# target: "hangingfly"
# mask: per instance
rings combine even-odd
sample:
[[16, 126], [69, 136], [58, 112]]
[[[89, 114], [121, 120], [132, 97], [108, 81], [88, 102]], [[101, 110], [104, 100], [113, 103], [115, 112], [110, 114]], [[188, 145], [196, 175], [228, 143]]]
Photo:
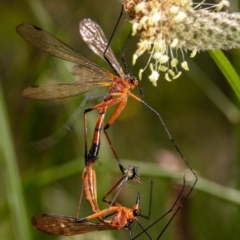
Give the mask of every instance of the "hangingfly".
[[[116, 119], [127, 104], [127, 100], [129, 96], [141, 103], [152, 111], [158, 118], [163, 126], [166, 133], [171, 143], [187, 166], [192, 173], [195, 179], [190, 189], [182, 202], [189, 196], [197, 182], [198, 178], [197, 176], [175, 143], [160, 114], [140, 98], [131, 93], [131, 90], [137, 87], [140, 89], [138, 80], [134, 77], [128, 74], [125, 75], [120, 65], [116, 59], [110, 47], [108, 47], [108, 42], [104, 34], [99, 25], [89, 19], [84, 19], [80, 24], [80, 32], [84, 40], [95, 53], [110, 64], [116, 75], [113, 74], [84, 57], [79, 53], [49, 33], [35, 26], [28, 24], [21, 24], [16, 28], [18, 33], [33, 46], [54, 56], [77, 64], [73, 69], [73, 73], [79, 77], [79, 80], [70, 84], [46, 84], [31, 86], [22, 91], [22, 96], [29, 98], [41, 100], [51, 100], [75, 96], [91, 90], [98, 87], [109, 87], [109, 91], [105, 96], [103, 102], [91, 108], [85, 110], [85, 119], [87, 112], [94, 110], [99, 110], [99, 115], [96, 126], [91, 147], [87, 153], [86, 138], [85, 136], [85, 160], [95, 162], [97, 158], [100, 146], [100, 139], [102, 126], [106, 111], [109, 106], [117, 105], [117, 107], [104, 128], [103, 129], [109, 143], [121, 170], [124, 174], [125, 169], [122, 167], [106, 131]], [[76, 115], [68, 120], [65, 126], [69, 128], [73, 123], [86, 101], [91, 99], [87, 97], [84, 101], [84, 104], [80, 105]]]
[[[19, 34], [32, 45], [41, 50], [55, 56], [78, 64], [78, 65], [73, 68], [73, 73], [79, 77], [79, 80], [71, 84], [45, 84], [35, 85], [28, 87], [22, 91], [22, 96], [29, 98], [40, 100], [51, 100], [64, 98], [78, 95], [98, 87], [108, 86], [109, 90], [105, 97], [103, 102], [95, 106], [85, 110], [84, 114], [93, 110], [99, 110], [99, 114], [94, 133], [92, 144], [88, 153], [85, 153], [85, 157], [90, 161], [96, 161], [99, 151], [102, 126], [106, 111], [109, 106], [118, 105], [104, 129], [105, 134], [121, 170], [124, 174], [125, 169], [122, 167], [110, 140], [105, 130], [114, 122], [126, 105], [127, 103], [128, 95], [134, 98], [138, 101], [142, 102], [140, 98], [131, 93], [131, 90], [136, 87], [140, 88], [138, 81], [136, 78], [129, 75], [125, 75], [121, 67], [115, 57], [110, 47], [107, 48], [108, 42], [104, 34], [99, 25], [89, 19], [85, 19], [80, 22], [80, 32], [84, 40], [94, 52], [109, 63], [117, 75], [114, 75], [105, 69], [99, 66], [87, 59], [57, 38], [45, 31], [35, 26], [28, 24], [20, 24], [16, 29]], [[68, 129], [73, 121], [70, 121], [71, 123], [66, 123], [65, 129]], [[86, 145], [86, 135], [85, 138], [85, 149]], [[86, 119], [84, 123], [86, 128]], [[76, 114], [74, 114], [74, 118], [76, 118]]]

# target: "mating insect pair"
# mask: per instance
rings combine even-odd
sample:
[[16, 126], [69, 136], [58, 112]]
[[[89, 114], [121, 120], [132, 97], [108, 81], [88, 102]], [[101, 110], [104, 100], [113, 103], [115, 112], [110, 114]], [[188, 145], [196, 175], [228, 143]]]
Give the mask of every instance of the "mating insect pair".
[[[90, 205], [95, 213], [91, 218], [85, 218], [80, 221], [85, 221], [89, 220], [93, 217], [103, 218], [110, 210], [117, 215], [125, 208], [117, 204], [113, 201], [106, 201], [112, 205], [107, 210], [99, 211], [96, 198], [96, 188], [94, 184], [84, 185], [93, 169], [93, 165], [97, 158], [100, 145], [101, 131], [107, 107], [117, 104], [119, 105], [104, 128], [104, 132], [115, 156], [122, 172], [126, 174], [126, 169], [121, 165], [116, 153], [108, 136], [106, 130], [116, 119], [126, 105], [128, 96], [132, 97], [136, 100], [144, 105], [157, 115], [165, 130], [172, 144], [185, 162], [195, 177], [195, 181], [185, 198], [187, 198], [193, 189], [197, 181], [197, 177], [174, 142], [159, 113], [138, 97], [131, 93], [131, 89], [139, 86], [137, 79], [129, 75], [125, 75], [109, 46], [108, 42], [100, 27], [95, 23], [88, 19], [84, 19], [80, 24], [80, 32], [82, 32], [83, 39], [94, 52], [109, 63], [117, 75], [116, 76], [88, 60], [61, 41], [50, 34], [39, 28], [28, 24], [22, 24], [17, 27], [18, 33], [31, 44], [36, 47], [55, 56], [78, 64], [74, 69], [73, 73], [79, 76], [80, 80], [72, 84], [52, 84], [38, 85], [26, 88], [22, 93], [23, 96], [36, 99], [45, 100], [49, 100], [63, 98], [77, 95], [97, 87], [106, 86], [111, 87], [108, 93], [104, 98], [104, 102], [86, 110], [84, 115], [85, 131], [85, 163], [86, 167], [83, 176], [83, 190], [86, 186], [84, 194], [87, 198]], [[80, 222], [75, 220], [75, 224], [73, 224], [73, 218], [46, 214], [48, 215], [37, 215], [33, 220], [34, 225], [40, 229], [43, 226], [47, 226], [54, 231], [53, 222], [57, 222], [56, 229], [61, 225], [66, 231], [72, 226], [77, 229], [78, 234], [86, 232], [83, 228], [89, 226], [90, 231], [97, 231], [97, 225], [101, 227], [98, 230], [108, 229], [109, 225], [105, 222], [94, 225], [96, 223]], [[86, 113], [93, 110], [99, 110], [99, 115], [95, 129], [92, 145], [88, 153], [87, 151], [86, 128]], [[71, 118], [65, 124], [66, 128], [70, 127], [82, 109], [84, 104], [92, 97], [87, 97], [79, 107]], [[125, 218], [126, 221], [136, 219], [130, 216]], [[130, 177], [126, 175], [120, 183], [124, 182]], [[145, 232], [154, 224], [152, 224], [147, 228], [142, 231]], [[136, 209], [135, 207], [131, 210], [133, 214]], [[162, 217], [153, 222], [155, 223], [159, 221]], [[139, 204], [139, 196], [137, 202], [135, 206]], [[117, 228], [110, 224], [112, 229]]]
[[[127, 208], [117, 203], [110, 201], [105, 201], [112, 206], [82, 219], [78, 219], [70, 217], [53, 214], [43, 214], [35, 215], [32, 219], [32, 224], [39, 230], [49, 234], [56, 235], [63, 235], [65, 236], [81, 234], [97, 231], [108, 230], [128, 230], [130, 238], [132, 240], [136, 239], [144, 233], [151, 240], [160, 238], [165, 230], [177, 213], [181, 206], [177, 204], [179, 200], [182, 195], [185, 185], [185, 178], [184, 183], [181, 191], [178, 197], [170, 209], [163, 215], [156, 220], [145, 229], [137, 217], [141, 217], [149, 219], [151, 211], [152, 191], [152, 183], [150, 190], [150, 197], [149, 212], [148, 216], [142, 215], [139, 205], [140, 199], [140, 193], [137, 194], [136, 204], [134, 205], [132, 209]], [[157, 238], [152, 238], [148, 231], [151, 228], [167, 215], [171, 213], [173, 211], [174, 211], [168, 222], [164, 228], [160, 232]], [[133, 236], [132, 229], [132, 225], [133, 221], [136, 221], [142, 230], [142, 231], [135, 236]], [[100, 218], [102, 222], [92, 222], [92, 220], [96, 218]], [[111, 220], [107, 220], [105, 219], [110, 216], [113, 216]]]

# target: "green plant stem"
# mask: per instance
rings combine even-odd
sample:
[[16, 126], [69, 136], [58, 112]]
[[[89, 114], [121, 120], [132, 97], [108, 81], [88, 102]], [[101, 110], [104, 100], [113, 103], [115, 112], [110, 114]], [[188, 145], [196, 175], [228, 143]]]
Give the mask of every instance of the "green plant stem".
[[[30, 186], [33, 188], [38, 187], [42, 187], [49, 184], [54, 181], [68, 177], [71, 175], [79, 174], [80, 167], [83, 170], [79, 163], [83, 162], [83, 159], [77, 159], [79, 160], [74, 160], [60, 166], [50, 168], [46, 170], [39, 173], [29, 180], [25, 178], [24, 184], [25, 188]], [[221, 185], [209, 180], [200, 177], [194, 189], [201, 192], [220, 199], [226, 201], [230, 202], [237, 205], [240, 205], [240, 191], [227, 187]], [[183, 173], [174, 171], [168, 171], [153, 163], [137, 162], [137, 164], [140, 168], [141, 176], [153, 178], [154, 177], [158, 177], [176, 180], [180, 184], [182, 181]], [[104, 166], [103, 165], [105, 173], [107, 168], [107, 173], [109, 170], [112, 174], [117, 173], [117, 169], [115, 165], [109, 166]], [[122, 160], [121, 163], [125, 166], [133, 165], [133, 161]], [[191, 186], [192, 182], [187, 180], [187, 184]]]
[[21, 179], [19, 174], [17, 161], [13, 144], [12, 140], [12, 136], [8, 122], [7, 112], [4, 103], [4, 99], [1, 87], [0, 85], [0, 125], [1, 139], [0, 146], [1, 168], [2, 172], [3, 180], [5, 184], [6, 194], [8, 205], [12, 220], [12, 225], [14, 225], [14, 229], [15, 239], [20, 240], [30, 240], [31, 238], [30, 225], [30, 221], [28, 217], [26, 208], [24, 200], [24, 195], [22, 189], [21, 183]]

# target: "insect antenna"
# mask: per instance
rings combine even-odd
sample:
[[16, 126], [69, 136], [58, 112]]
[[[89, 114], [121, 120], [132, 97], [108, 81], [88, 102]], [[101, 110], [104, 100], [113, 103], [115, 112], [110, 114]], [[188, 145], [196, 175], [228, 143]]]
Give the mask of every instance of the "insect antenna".
[[144, 215], [140, 214], [139, 216], [140, 216], [146, 219], [150, 219], [151, 215], [152, 200], [153, 190], [153, 182], [151, 179], [150, 184], [150, 193], [149, 206], [149, 210], [148, 215]]
[[[130, 76], [132, 82], [136, 81], [137, 79], [132, 73], [132, 71], [130, 71], [129, 65], [128, 65], [125, 57], [125, 53], [129, 39], [131, 35], [132, 31], [132, 28], [129, 33], [125, 43], [121, 54], [121, 58], [125, 69], [126, 75], [126, 77], [129, 77]], [[143, 95], [144, 97], [144, 92], [140, 85], [139, 86], [139, 83], [137, 87], [142, 97]]]
[[110, 37], [105, 50], [103, 54], [104, 57], [107, 62], [118, 76], [119, 74], [119, 73], [112, 63], [110, 59], [109, 60], [106, 53], [110, 45], [114, 35], [118, 26], [122, 16], [124, 12], [124, 8], [123, 5], [122, 5], [120, 13], [116, 24], [115, 25], [115, 26]]

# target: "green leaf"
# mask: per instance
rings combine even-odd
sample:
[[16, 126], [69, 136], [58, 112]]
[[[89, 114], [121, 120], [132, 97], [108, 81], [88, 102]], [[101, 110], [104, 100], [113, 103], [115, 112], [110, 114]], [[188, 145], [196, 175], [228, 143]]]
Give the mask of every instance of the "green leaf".
[[240, 101], [240, 78], [239, 76], [230, 62], [221, 50], [215, 50], [213, 51], [209, 51], [209, 53], [216, 63], [226, 78], [231, 87], [237, 96]]

